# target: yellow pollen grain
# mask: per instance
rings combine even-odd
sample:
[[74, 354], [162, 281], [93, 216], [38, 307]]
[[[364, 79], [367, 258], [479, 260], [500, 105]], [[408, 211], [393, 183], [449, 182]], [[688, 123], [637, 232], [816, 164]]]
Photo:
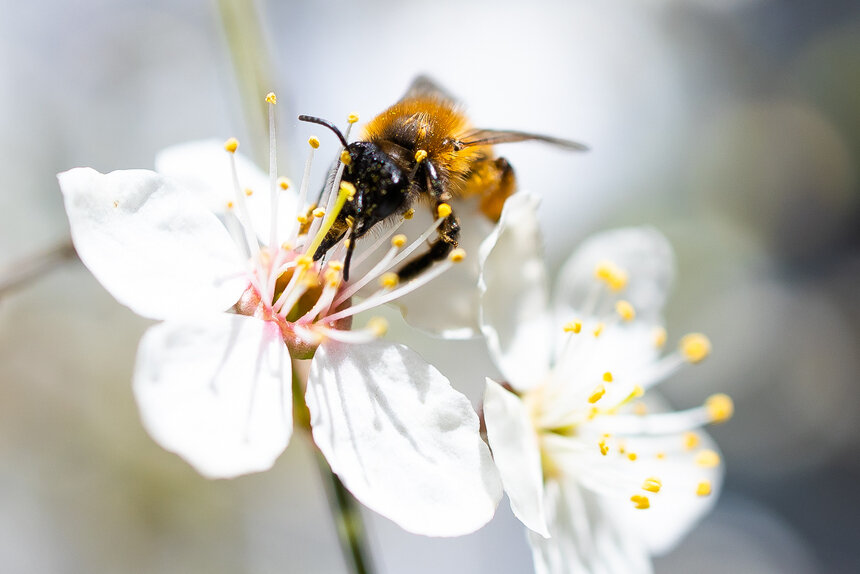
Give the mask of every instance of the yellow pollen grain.
[[446, 218], [452, 213], [452, 209], [449, 204], [445, 203], [440, 203], [437, 207], [437, 217], [442, 218]]
[[414, 158], [417, 163], [421, 163], [422, 162], [426, 159], [428, 154], [426, 150], [420, 149], [415, 152]]
[[415, 211], [414, 209], [410, 208], [403, 215], [404, 220], [409, 220], [413, 218]]
[[308, 144], [314, 149], [318, 149], [320, 146], [320, 140], [315, 136], [311, 136], [308, 140]]
[[623, 320], [628, 322], [633, 320], [635, 317], [635, 310], [631, 303], [625, 300], [620, 300], [616, 302], [615, 309], [618, 314]]
[[356, 193], [356, 189], [354, 185], [350, 182], [342, 181], [340, 184], [340, 191], [346, 193], [348, 201], [353, 199]]
[[334, 269], [329, 266], [326, 270], [324, 274], [324, 278], [328, 285], [332, 287], [337, 287], [340, 283], [340, 271]]
[[659, 479], [654, 477], [650, 477], [645, 480], [643, 484], [642, 489], [653, 493], [659, 493], [662, 487], [662, 483]]
[[348, 115], [347, 120], [349, 124], [354, 124], [358, 122], [359, 120], [359, 115], [355, 113], [352, 113]]
[[396, 287], [399, 283], [399, 279], [396, 273], [392, 272], [388, 272], [380, 276], [379, 283], [383, 288], [388, 288], [388, 289]]
[[684, 446], [685, 450], [692, 450], [696, 448], [700, 443], [700, 438], [696, 433], [692, 432], [685, 433], [683, 438]]
[[639, 495], [634, 495], [629, 499], [633, 502], [636, 509], [648, 509], [650, 506], [650, 502], [647, 496]]
[[341, 153], [340, 156], [340, 160], [344, 165], [348, 166], [352, 163], [352, 159], [348, 151], [344, 149]]
[[391, 245], [398, 248], [402, 247], [406, 244], [407, 238], [404, 234], [398, 234], [393, 236], [391, 240]]
[[607, 371], [603, 375], [603, 380], [606, 382], [611, 382], [613, 381], [613, 377], [612, 373]]
[[563, 328], [565, 332], [571, 332], [575, 334], [580, 333], [582, 327], [582, 323], [579, 321], [573, 321], [566, 324]]
[[418, 130], [417, 135], [419, 140], [422, 140], [426, 138], [427, 134], [427, 129], [426, 127], [422, 125]]
[[235, 138], [231, 138], [226, 141], [224, 145], [224, 149], [230, 153], [234, 153], [237, 149], [239, 145], [239, 141]]
[[452, 250], [448, 257], [449, 260], [455, 263], [461, 262], [465, 259], [466, 255], [466, 251], [461, 248], [457, 248]]
[[287, 190], [290, 186], [290, 182], [288, 178], [284, 177], [280, 177], [277, 181], [278, 186], [283, 190]]
[[604, 329], [604, 325], [601, 321], [600, 323], [598, 323], [593, 331], [594, 338], [595, 337], [599, 337], [602, 333]]
[[332, 269], [337, 271], [341, 271], [344, 267], [344, 263], [340, 261], [331, 261], [329, 262], [328, 263], [328, 267]]
[[712, 450], [701, 450], [696, 456], [694, 460], [695, 464], [704, 468], [713, 468], [719, 465], [721, 460], [719, 454]]
[[589, 403], [593, 404], [600, 400], [604, 396], [605, 392], [605, 388], [603, 384], [599, 384], [593, 391], [591, 395], [587, 398]]
[[708, 338], [704, 335], [700, 333], [693, 333], [683, 336], [679, 343], [679, 349], [687, 361], [694, 364], [698, 363], [707, 357], [711, 351], [711, 344]]
[[270, 92], [266, 95], [265, 100], [266, 102], [273, 105], [277, 103], [277, 99], [275, 94], [274, 92]]
[[667, 333], [664, 327], [656, 327], [653, 332], [653, 337], [654, 343], [656, 348], [661, 348], [665, 345], [667, 338]]
[[388, 321], [381, 317], [373, 317], [367, 322], [367, 327], [376, 337], [380, 337], [384, 336], [387, 332], [388, 328]]
[[710, 481], [705, 480], [698, 483], [696, 490], [696, 494], [701, 497], [708, 496], [711, 494], [712, 489]]
[[632, 452], [631, 452], [627, 454], [627, 456], [630, 461], [634, 461], [637, 460], [638, 456], [636, 453]]
[[607, 444], [605, 439], [602, 439], [598, 444], [600, 451], [603, 456], [605, 456], [608, 454], [609, 448]]
[[244, 194], [249, 197], [253, 195], [253, 190], [249, 188], [247, 188], [244, 190]]
[[300, 256], [296, 259], [296, 263], [297, 267], [306, 269], [312, 266], [313, 260], [310, 255], [305, 254]]
[[706, 399], [705, 406], [712, 423], [722, 423], [727, 421], [733, 416], [734, 410], [733, 400], [727, 394], [715, 394]]
[[312, 213], [314, 217], [318, 218], [322, 218], [325, 214], [326, 213], [324, 209], [322, 208], [315, 208]]

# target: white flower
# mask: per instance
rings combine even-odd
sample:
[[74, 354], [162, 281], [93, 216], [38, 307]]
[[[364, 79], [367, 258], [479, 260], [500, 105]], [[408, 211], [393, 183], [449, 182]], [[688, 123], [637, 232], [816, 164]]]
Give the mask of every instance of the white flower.
[[682, 337], [678, 351], [660, 357], [666, 338], [659, 316], [673, 276], [672, 248], [658, 232], [648, 228], [622, 229], [601, 234], [588, 240], [563, 267], [551, 310], [533, 199], [522, 195], [507, 207], [497, 234], [483, 252], [482, 322], [490, 349], [507, 383], [506, 387], [488, 379], [483, 407], [489, 442], [515, 515], [527, 526], [537, 574], [610, 573], [628, 574], [651, 571], [649, 555], [666, 551], [711, 507], [722, 480], [721, 459], [710, 439], [699, 428], [708, 422], [722, 422], [731, 416], [732, 404], [726, 395], [714, 395], [702, 407], [671, 413], [649, 389], [687, 363], [700, 362], [711, 348], [703, 334]]
[[[435, 368], [405, 346], [377, 340], [386, 329], [382, 320], [371, 320], [365, 329], [349, 330], [354, 314], [400, 298], [449, 270], [462, 255], [461, 251], [406, 284], [394, 285], [390, 269], [424, 243], [422, 239], [407, 247], [405, 235], [383, 236], [378, 245], [390, 244], [381, 256], [374, 250], [366, 250], [372, 269], [343, 281], [343, 244], [333, 247], [322, 262], [310, 258], [350, 190], [346, 184], [328, 202], [328, 214], [306, 209], [307, 181], [298, 196], [273, 168], [268, 178], [235, 152], [235, 139], [223, 146], [212, 142], [190, 143], [161, 153], [157, 172], [143, 170], [102, 173], [80, 167], [59, 175], [74, 243], [82, 261], [115, 298], [142, 316], [163, 321], [149, 329], [141, 341], [134, 377], [134, 390], [145, 426], [157, 443], [178, 454], [208, 478], [225, 478], [268, 469], [288, 444], [292, 433], [292, 359], [313, 357], [305, 395], [315, 441], [336, 474], [361, 502], [412, 532], [447, 537], [475, 531], [492, 517], [502, 489], [471, 404]], [[379, 282], [381, 287], [357, 304], [352, 296], [364, 285]]]

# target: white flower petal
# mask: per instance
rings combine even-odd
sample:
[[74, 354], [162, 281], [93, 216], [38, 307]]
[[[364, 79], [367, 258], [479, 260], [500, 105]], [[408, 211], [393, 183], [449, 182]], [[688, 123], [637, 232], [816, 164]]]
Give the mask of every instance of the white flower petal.
[[[455, 214], [459, 217], [461, 228], [459, 246], [466, 251], [466, 258], [426, 286], [395, 301], [408, 323], [423, 330], [446, 338], [457, 339], [474, 337], [480, 334], [480, 326], [478, 318], [479, 300], [478, 280], [480, 272], [479, 254], [480, 246], [496, 226], [478, 210], [477, 198], [452, 201]], [[400, 232], [412, 239], [420, 235], [430, 224], [430, 219], [418, 205], [418, 212], [413, 219], [405, 224]], [[421, 247], [412, 256], [423, 254], [426, 248]]]
[[482, 270], [480, 282], [481, 290], [481, 325], [490, 351], [497, 365], [510, 384], [518, 390], [527, 390], [542, 382], [550, 367], [550, 360], [553, 350], [552, 328], [549, 311], [549, 292], [547, 275], [542, 256], [542, 242], [537, 219], [538, 197], [532, 194], [518, 193], [507, 199], [498, 227], [481, 247], [480, 260]]
[[473, 532], [491, 519], [501, 494], [501, 483], [487, 447], [480, 438], [478, 419], [468, 400], [452, 388], [444, 376], [405, 346], [376, 342], [358, 346], [330, 343], [320, 346], [313, 360], [306, 395], [315, 441], [334, 471], [360, 502], [411, 532], [431, 536], [454, 536]]
[[240, 254], [223, 225], [187, 192], [159, 175], [145, 170], [116, 171], [105, 175], [88, 168], [77, 168], [58, 175], [75, 247], [82, 261], [116, 299], [140, 315], [155, 319], [175, 318], [205, 312], [223, 311], [236, 303], [248, 282], [237, 276], [244, 266]]
[[529, 528], [544, 537], [549, 537], [545, 519], [543, 478], [538, 440], [525, 407], [520, 398], [487, 377], [483, 406], [489, 444], [505, 490], [509, 497], [513, 513]]
[[151, 436], [164, 448], [180, 455], [202, 474], [210, 478], [228, 478], [269, 469], [288, 443], [292, 432], [291, 366], [289, 356], [277, 326], [251, 317], [222, 314], [189, 321], [169, 321], [148, 329], [140, 344], [135, 374], [134, 389], [144, 424]]
[[597, 496], [581, 488], [572, 479], [562, 483], [552, 480], [546, 484], [546, 504], [551, 538], [545, 539], [531, 532], [529, 536], [536, 574], [649, 574], [652, 570], [647, 551], [636, 536], [631, 536], [621, 517], [608, 511]]
[[[172, 146], [161, 151], [155, 159], [156, 171], [172, 178], [196, 193], [214, 213], [223, 214], [227, 211], [227, 202], [237, 202], [228, 152], [224, 148], [224, 143], [213, 139], [189, 142]], [[268, 244], [271, 218], [270, 183], [268, 176], [249, 159], [238, 152], [234, 154], [238, 179], [242, 190], [250, 189], [253, 193], [249, 196], [245, 196], [255, 233], [262, 243]], [[278, 243], [286, 240], [290, 225], [295, 222], [297, 198], [294, 189], [278, 190]]]
[[612, 295], [617, 299], [625, 299], [633, 305], [638, 317], [651, 321], [658, 319], [674, 278], [674, 258], [671, 246], [665, 237], [652, 227], [616, 229], [595, 235], [586, 240], [564, 265], [558, 279], [556, 295], [556, 306], [559, 316], [568, 320], [580, 312], [597, 282], [595, 271], [598, 262], [609, 260], [627, 272], [629, 280], [626, 288]]

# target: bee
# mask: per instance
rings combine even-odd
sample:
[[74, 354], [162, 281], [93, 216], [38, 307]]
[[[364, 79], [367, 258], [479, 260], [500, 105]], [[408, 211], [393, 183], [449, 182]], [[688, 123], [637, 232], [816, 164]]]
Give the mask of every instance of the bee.
[[348, 279], [350, 260], [357, 241], [381, 222], [406, 214], [415, 204], [422, 203], [431, 207], [434, 218], [444, 218], [437, 228], [438, 236], [425, 252], [404, 263], [396, 272], [401, 282], [411, 279], [438, 261], [444, 260], [458, 244], [461, 223], [449, 204], [453, 198], [479, 197], [480, 212], [494, 222], [499, 220], [505, 200], [516, 191], [516, 180], [513, 169], [506, 158], [494, 156], [492, 145], [535, 140], [575, 151], [587, 151], [587, 146], [574, 141], [520, 131], [481, 129], [473, 128], [458, 102], [426, 76], [418, 76], [403, 97], [368, 123], [360, 140], [349, 144], [334, 123], [317, 117], [301, 115], [298, 120], [322, 125], [333, 131], [345, 149], [340, 158], [344, 165], [342, 181], [352, 184], [356, 191], [353, 200], [345, 204], [313, 256], [316, 261], [348, 234], [349, 241], [344, 266], [344, 277]]

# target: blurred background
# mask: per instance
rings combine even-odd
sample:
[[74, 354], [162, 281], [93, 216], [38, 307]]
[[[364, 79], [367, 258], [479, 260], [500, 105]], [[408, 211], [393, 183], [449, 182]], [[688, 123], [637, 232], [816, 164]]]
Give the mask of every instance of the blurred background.
[[[342, 120], [353, 111], [368, 119], [396, 100], [416, 73], [430, 73], [466, 103], [477, 125], [551, 133], [588, 142], [593, 152], [575, 156], [532, 143], [505, 147], [523, 187], [543, 195], [541, 212], [549, 261], [556, 269], [583, 236], [615, 225], [652, 224], [667, 233], [678, 253], [679, 280], [667, 314], [670, 339], [695, 329], [712, 336], [713, 357], [662, 386], [678, 407], [693, 406], [715, 391], [733, 395], [738, 410], [733, 422], [712, 429], [728, 461], [727, 483], [717, 508], [674, 552], [655, 561], [659, 573], [752, 572], [802, 574], [860, 571], [860, 415], [860, 184], [860, 4], [852, 0], [558, 0], [412, 3], [392, 0], [289, 2], [237, 0], [37, 0], [26, 2], [1, 1], [0, 30], [0, 269], [20, 269], [33, 255], [67, 241], [69, 231], [54, 173], [83, 164], [101, 170], [150, 167], [159, 148], [195, 138], [236, 136], [258, 155], [264, 152], [262, 94], [277, 91], [282, 165], [298, 180], [310, 129], [292, 120], [300, 112]], [[139, 420], [130, 385], [137, 340], [150, 323], [117, 304], [78, 262], [71, 261], [0, 298], [0, 572], [344, 572], [323, 490], [307, 444], [296, 438], [271, 472], [211, 483], [148, 438]], [[495, 521], [477, 534], [453, 540], [418, 538], [366, 512], [379, 572], [529, 573], [530, 557], [523, 530], [503, 501]], [[490, 367], [481, 342], [443, 343], [396, 324], [393, 329], [477, 402]], [[317, 161], [315, 177], [322, 179], [326, 161]], [[461, 356], [475, 357], [463, 371]]]

